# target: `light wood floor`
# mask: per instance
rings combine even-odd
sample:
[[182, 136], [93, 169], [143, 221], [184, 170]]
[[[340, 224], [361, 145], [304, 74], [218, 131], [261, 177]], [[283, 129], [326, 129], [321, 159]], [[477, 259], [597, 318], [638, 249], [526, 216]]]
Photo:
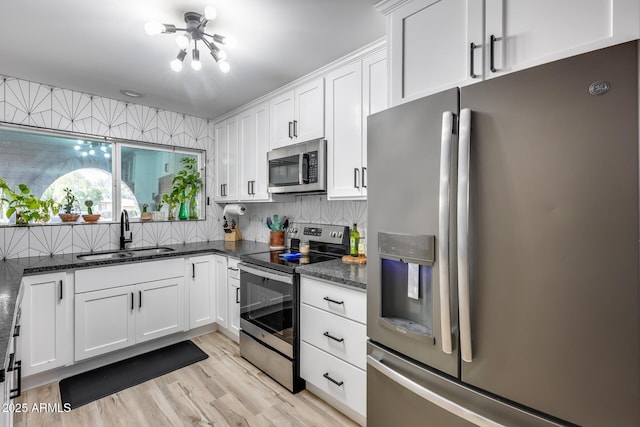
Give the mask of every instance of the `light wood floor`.
[[[215, 332], [192, 340], [210, 356], [205, 360], [67, 412], [31, 412], [15, 414], [14, 426], [18, 427], [31, 426], [153, 426], [306, 426], [356, 426], [358, 425], [306, 390], [293, 395], [240, 356], [238, 345], [219, 332]], [[52, 383], [24, 393], [17, 403], [26, 403], [30, 409], [34, 403], [58, 403], [61, 408], [58, 383]]]

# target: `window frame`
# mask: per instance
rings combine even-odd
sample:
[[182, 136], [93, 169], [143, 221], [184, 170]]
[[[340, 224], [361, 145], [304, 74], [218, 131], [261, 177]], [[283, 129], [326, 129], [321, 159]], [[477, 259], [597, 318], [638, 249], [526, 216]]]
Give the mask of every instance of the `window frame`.
[[[112, 217], [110, 222], [104, 221], [97, 224], [119, 223], [119, 217], [116, 213], [121, 213], [121, 174], [122, 170], [121, 159], [121, 147], [127, 147], [169, 152], [180, 154], [195, 155], [198, 161], [198, 168], [201, 172], [202, 186], [198, 195], [199, 218], [195, 221], [206, 221], [206, 181], [207, 150], [163, 144], [159, 143], [124, 139], [120, 138], [51, 129], [35, 128], [7, 123], [0, 123], [0, 130], [16, 131], [38, 135], [88, 140], [95, 142], [107, 142], [111, 144], [112, 204]], [[0, 223], [0, 227], [16, 226], [15, 223]], [[54, 223], [50, 221], [43, 225], [71, 224], [69, 223]], [[3, 175], [0, 170], [0, 178]], [[163, 222], [171, 222], [167, 220]]]

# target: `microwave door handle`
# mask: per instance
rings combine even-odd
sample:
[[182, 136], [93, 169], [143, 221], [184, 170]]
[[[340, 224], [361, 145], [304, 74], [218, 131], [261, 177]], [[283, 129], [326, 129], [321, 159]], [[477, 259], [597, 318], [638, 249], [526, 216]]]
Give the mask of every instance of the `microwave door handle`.
[[440, 261], [439, 271], [440, 315], [441, 319], [442, 351], [448, 354], [452, 354], [452, 336], [450, 318], [450, 278], [449, 247], [450, 225], [450, 187], [451, 165], [451, 150], [453, 134], [453, 112], [447, 111], [442, 116], [441, 152], [440, 165], [439, 200], [439, 224], [438, 257]]
[[298, 168], [298, 179], [299, 179], [298, 183], [301, 185], [304, 183], [303, 178], [304, 180], [303, 171], [304, 155], [299, 155]]
[[471, 109], [465, 108], [460, 111], [458, 173], [457, 212], [457, 234], [458, 284], [460, 347], [462, 361], [472, 362], [470, 310], [469, 257], [469, 207], [470, 153]]

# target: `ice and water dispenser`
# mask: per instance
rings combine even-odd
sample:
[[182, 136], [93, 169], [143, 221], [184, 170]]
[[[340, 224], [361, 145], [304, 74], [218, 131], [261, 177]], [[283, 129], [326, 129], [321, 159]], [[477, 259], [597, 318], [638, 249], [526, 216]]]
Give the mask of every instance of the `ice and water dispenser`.
[[435, 255], [435, 235], [420, 235], [398, 234], [378, 232], [378, 252], [381, 259], [381, 315], [378, 320], [381, 326], [403, 334], [414, 339], [434, 343], [433, 328], [433, 315], [432, 270]]

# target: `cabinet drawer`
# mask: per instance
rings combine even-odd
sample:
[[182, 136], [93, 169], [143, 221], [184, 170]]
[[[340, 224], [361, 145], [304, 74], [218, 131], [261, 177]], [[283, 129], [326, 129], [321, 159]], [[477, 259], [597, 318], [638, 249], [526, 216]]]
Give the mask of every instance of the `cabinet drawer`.
[[160, 261], [154, 261], [128, 264], [79, 270], [75, 272], [75, 294], [81, 293], [152, 281], [184, 276], [184, 258], [166, 258]]
[[301, 346], [301, 377], [331, 396], [340, 401], [361, 415], [366, 416], [366, 372], [353, 366], [302, 341]]
[[337, 357], [362, 369], [366, 369], [366, 326], [362, 324], [343, 318], [302, 303], [300, 319], [301, 339]]
[[366, 293], [346, 288], [323, 281], [306, 277], [301, 277], [301, 302], [315, 307], [347, 318], [361, 323], [366, 324]]
[[240, 273], [238, 268], [238, 264], [241, 260], [233, 258], [228, 258], [228, 277], [230, 278], [239, 279], [240, 277]]

